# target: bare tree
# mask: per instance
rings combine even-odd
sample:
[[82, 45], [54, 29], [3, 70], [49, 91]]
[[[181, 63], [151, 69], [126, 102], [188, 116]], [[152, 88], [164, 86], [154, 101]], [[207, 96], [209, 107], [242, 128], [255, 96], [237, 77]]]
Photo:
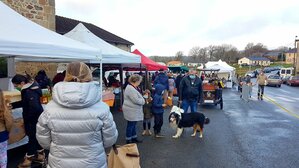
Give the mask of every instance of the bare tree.
[[261, 43], [257, 43], [256, 45], [253, 43], [248, 43], [246, 46], [244, 52], [246, 57], [247, 55], [247, 57], [250, 56], [255, 55], [260, 56], [264, 54], [264, 53], [268, 51], [267, 47]]
[[211, 61], [215, 52], [216, 48], [217, 47], [213, 45], [209, 45], [207, 49], [208, 49], [208, 56], [210, 61]]
[[179, 51], [177, 52], [176, 52], [175, 56], [175, 60], [179, 61], [183, 61], [182, 57], [183, 59], [183, 51]]
[[201, 48], [197, 46], [198, 47], [195, 47], [191, 48], [189, 52], [189, 56], [191, 57], [193, 62], [196, 63], [194, 62], [199, 62], [199, 60], [200, 52]]

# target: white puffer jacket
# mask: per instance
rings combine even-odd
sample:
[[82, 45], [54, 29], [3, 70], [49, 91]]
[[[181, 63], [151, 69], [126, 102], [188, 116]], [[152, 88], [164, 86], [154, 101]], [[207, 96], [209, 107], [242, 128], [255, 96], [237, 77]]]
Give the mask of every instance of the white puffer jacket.
[[39, 118], [37, 126], [37, 139], [42, 147], [50, 150], [48, 161], [48, 168], [103, 168], [107, 167], [106, 158], [106, 154], [104, 148], [112, 146], [116, 141], [118, 136], [118, 132], [111, 113], [108, 106], [104, 103], [99, 101], [101, 96], [98, 88], [94, 83], [90, 83], [62, 82], [56, 84], [53, 90], [53, 101], [49, 102], [44, 111]]

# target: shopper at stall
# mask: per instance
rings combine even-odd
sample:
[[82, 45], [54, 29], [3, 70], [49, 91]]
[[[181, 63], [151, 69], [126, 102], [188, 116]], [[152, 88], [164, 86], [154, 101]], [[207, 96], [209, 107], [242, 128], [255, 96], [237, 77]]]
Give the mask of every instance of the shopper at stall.
[[53, 85], [54, 87], [56, 83], [61, 82], [64, 80], [66, 71], [62, 71], [64, 72], [57, 73], [54, 77], [52, 81]]
[[12, 108], [18, 108], [22, 107], [23, 111], [23, 118], [24, 122], [25, 132], [29, 139], [27, 147], [27, 152], [22, 163], [20, 163], [18, 167], [30, 167], [33, 161], [41, 163], [44, 162], [45, 154], [43, 148], [39, 144], [36, 138], [36, 126], [39, 116], [43, 112], [43, 108], [41, 104], [40, 99], [42, 95], [42, 92], [37, 82], [34, 82], [29, 76], [25, 76], [18, 74], [11, 79], [13, 84], [16, 89], [21, 91], [21, 101], [12, 103], [11, 102]]
[[49, 102], [38, 121], [36, 135], [39, 142], [44, 148], [50, 150], [48, 161], [48, 167], [55, 168], [59, 168], [76, 167], [81, 168], [88, 167], [103, 168], [107, 167], [105, 148], [112, 146], [116, 141], [118, 136], [118, 132], [112, 115], [107, 105], [100, 101], [101, 95], [98, 87], [92, 82], [92, 77], [91, 72], [87, 65], [81, 62], [73, 62], [68, 65], [66, 72], [66, 76], [63, 82], [56, 84], [53, 90], [53, 101]]
[[160, 68], [159, 73], [155, 79], [154, 83], [154, 87], [156, 87], [157, 84], [161, 84], [163, 87], [163, 92], [164, 90], [163, 95], [164, 100], [165, 104], [167, 101], [169, 86], [168, 77], [162, 68], [161, 70]]
[[126, 142], [129, 143], [137, 143], [141, 142], [141, 141], [137, 139], [136, 129], [136, 125], [138, 121], [143, 121], [144, 117], [143, 110], [143, 105], [145, 104], [145, 100], [142, 95], [138, 87], [142, 81], [142, 77], [138, 74], [134, 74], [130, 76], [129, 80], [129, 84], [126, 88], [124, 92], [124, 101], [122, 109], [123, 109], [124, 118], [127, 120], [126, 137]]
[[40, 70], [37, 74], [35, 78], [35, 80], [39, 85], [41, 89], [50, 89], [52, 86], [51, 81], [48, 77], [45, 71], [44, 70]]
[[8, 104], [10, 104], [6, 101], [5, 101], [3, 93], [1, 89], [0, 90], [0, 167], [2, 168], [6, 168], [7, 166], [7, 149], [8, 143], [9, 133], [12, 127], [13, 123], [13, 118], [10, 110]]

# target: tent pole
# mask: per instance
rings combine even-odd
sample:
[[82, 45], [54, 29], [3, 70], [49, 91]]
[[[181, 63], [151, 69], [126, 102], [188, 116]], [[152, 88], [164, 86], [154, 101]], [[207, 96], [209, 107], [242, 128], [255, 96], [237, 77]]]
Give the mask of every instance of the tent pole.
[[7, 72], [8, 78], [11, 78], [16, 75], [15, 59], [15, 57], [11, 56], [13, 57], [8, 57], [7, 60]]
[[122, 111], [122, 107], [124, 96], [123, 81], [123, 66], [124, 65], [120, 64], [120, 70], [119, 68], [120, 76], [120, 84], [121, 90], [120, 105], [120, 109], [119, 107], [120, 111]]

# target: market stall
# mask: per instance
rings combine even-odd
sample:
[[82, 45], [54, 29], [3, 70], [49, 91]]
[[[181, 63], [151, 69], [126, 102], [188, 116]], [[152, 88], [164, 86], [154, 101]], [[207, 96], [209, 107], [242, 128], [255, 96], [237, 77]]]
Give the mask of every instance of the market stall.
[[[0, 0], [0, 24], [1, 22], [0, 31], [0, 56], [8, 59], [8, 78], [0, 78], [0, 88], [3, 90], [8, 90], [11, 77], [15, 75], [15, 62], [20, 61], [54, 62], [68, 62], [76, 60], [88, 62], [90, 60], [101, 59], [100, 51], [87, 45], [60, 35], [37, 24], [29, 20], [16, 12], [4, 4]], [[8, 148], [10, 149], [28, 142], [28, 140], [24, 135], [24, 130], [22, 116], [22, 110], [18, 109], [13, 109], [12, 113], [14, 118], [14, 123], [9, 140], [10, 144]], [[11, 102], [16, 101], [20, 99], [20, 91], [4, 91], [5, 98]]]
[[235, 74], [235, 70], [234, 69], [227, 66], [224, 66], [219, 64], [215, 64], [207, 67], [205, 68], [214, 69], [219, 69], [218, 74], [217, 74], [219, 79], [221, 79], [225, 80], [225, 87], [230, 88], [232, 88], [232, 80]]
[[[121, 74], [124, 67], [135, 65], [133, 66], [138, 67], [141, 62], [140, 56], [125, 51], [118, 48], [108, 43], [95, 35], [90, 31], [81, 23], [80, 23], [69, 32], [63, 35], [69, 38], [76, 40], [93, 47], [101, 50], [102, 60], [102, 65], [98, 63], [100, 63], [98, 60], [94, 59], [90, 61], [90, 65], [94, 66], [99, 65], [99, 68], [95, 70], [100, 70], [98, 78], [103, 87], [104, 86], [102, 80], [102, 69], [108, 70], [112, 70], [119, 69]], [[123, 82], [123, 78], [120, 78], [120, 85], [117, 87], [107, 87], [102, 88], [103, 92], [103, 101], [107, 103], [109, 106], [113, 106], [114, 102], [115, 95], [112, 94], [118, 92], [116, 93], [122, 94], [116, 90], [121, 90], [121, 86]]]

